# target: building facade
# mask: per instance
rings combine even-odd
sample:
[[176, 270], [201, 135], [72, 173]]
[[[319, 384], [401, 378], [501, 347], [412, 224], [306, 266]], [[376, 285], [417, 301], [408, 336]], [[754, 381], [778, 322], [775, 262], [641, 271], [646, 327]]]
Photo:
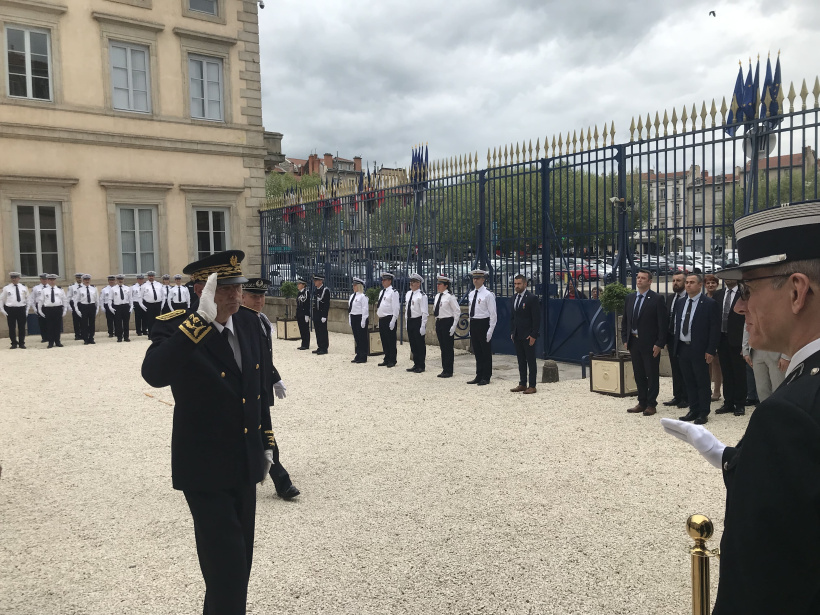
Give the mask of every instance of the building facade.
[[248, 273], [260, 272], [259, 208], [265, 197], [264, 165], [268, 149], [263, 132], [257, 2], [233, 0], [0, 0], [0, 38], [3, 50], [0, 75], [0, 257], [3, 271], [20, 270], [26, 283], [35, 283], [39, 272], [55, 273], [64, 281], [79, 271], [90, 273], [96, 282], [115, 272], [130, 277], [147, 270], [175, 274], [187, 263], [216, 251], [236, 248], [245, 250]]

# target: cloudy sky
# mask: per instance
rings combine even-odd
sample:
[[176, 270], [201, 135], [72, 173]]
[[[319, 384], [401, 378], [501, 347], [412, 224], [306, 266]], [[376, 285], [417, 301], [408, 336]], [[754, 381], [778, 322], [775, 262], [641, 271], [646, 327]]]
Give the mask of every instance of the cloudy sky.
[[372, 165], [407, 166], [413, 144], [428, 141], [431, 159], [478, 151], [483, 161], [489, 147], [550, 136], [615, 121], [616, 141], [627, 140], [631, 118], [682, 107], [731, 96], [739, 61], [760, 55], [763, 73], [767, 54], [780, 52], [784, 83], [807, 80], [810, 91], [820, 67], [817, 57], [820, 5], [816, 0], [755, 1], [585, 0], [416, 0], [412, 2], [389, 0], [268, 0], [260, 15], [264, 118], [266, 130], [282, 132], [284, 155], [302, 158], [313, 152], [362, 157]]

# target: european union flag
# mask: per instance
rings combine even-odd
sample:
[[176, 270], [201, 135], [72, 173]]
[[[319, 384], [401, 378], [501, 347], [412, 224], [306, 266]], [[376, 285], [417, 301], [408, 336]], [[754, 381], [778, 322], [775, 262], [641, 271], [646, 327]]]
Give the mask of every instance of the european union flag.
[[[783, 112], [777, 100], [781, 90], [781, 72], [779, 56], [778, 57], [773, 78], [771, 72], [770, 61], [768, 62], [766, 80], [762, 94], [764, 100], [768, 90], [771, 101], [767, 110], [765, 103], [761, 106], [761, 118], [778, 116], [782, 116]], [[782, 121], [782, 117], [778, 119], [767, 121], [766, 125], [769, 130], [776, 128]]]
[[754, 107], [756, 102], [756, 97], [754, 89], [754, 80], [752, 74], [752, 67], [750, 61], [749, 65], [749, 69], [743, 89], [743, 100], [742, 104], [743, 108], [743, 120], [746, 122], [750, 122], [756, 116]]
[[738, 105], [737, 114], [736, 114], [730, 109], [727, 121], [727, 126], [724, 131], [731, 136], [734, 137], [739, 124], [742, 123], [744, 116], [743, 109], [744, 91], [743, 93], [744, 84], [741, 65], [739, 70], [734, 89], [733, 94], [734, 99]]

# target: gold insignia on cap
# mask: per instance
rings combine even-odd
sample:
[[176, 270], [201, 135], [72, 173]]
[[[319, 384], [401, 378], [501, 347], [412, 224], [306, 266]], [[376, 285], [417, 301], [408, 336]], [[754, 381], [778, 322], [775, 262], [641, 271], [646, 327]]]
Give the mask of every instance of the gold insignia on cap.
[[238, 260], [236, 256], [234, 255], [230, 257], [229, 262], [232, 266], [237, 267], [238, 265]]
[[196, 313], [191, 313], [188, 318], [179, 325], [179, 329], [190, 339], [195, 343], [198, 343], [213, 327], [201, 319]]

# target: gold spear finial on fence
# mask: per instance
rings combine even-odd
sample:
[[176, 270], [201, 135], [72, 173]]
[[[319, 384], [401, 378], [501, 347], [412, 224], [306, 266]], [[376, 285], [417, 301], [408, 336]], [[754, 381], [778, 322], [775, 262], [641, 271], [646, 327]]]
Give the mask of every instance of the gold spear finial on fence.
[[696, 106], [693, 102], [691, 117], [692, 121], [692, 129], [696, 131], [696, 127], [697, 111]]
[[597, 150], [598, 146], [599, 133], [598, 130], [597, 125], [596, 123], [593, 135], [595, 147]]
[[685, 133], [687, 132], [687, 126], [688, 116], [687, 112], [686, 105], [684, 105], [682, 111], [681, 119], [682, 125], [682, 132]]
[[791, 82], [789, 92], [787, 98], [790, 103], [790, 111], [794, 113], [795, 107], [794, 102], [796, 95], [793, 82]]
[[814, 87], [812, 92], [814, 96], [815, 101], [814, 102], [814, 109], [820, 108], [820, 78], [816, 77]]
[[550, 157], [555, 157], [556, 153], [556, 145], [557, 147], [556, 139], [555, 135], [553, 135], [551, 147], [552, 149], [552, 156]]
[[562, 155], [563, 143], [562, 139], [562, 135], [563, 134], [559, 133], [558, 138], [558, 152], [559, 156]]
[[633, 115], [629, 129], [630, 135], [630, 142], [634, 142], [634, 133], [636, 128], [635, 123], [634, 117]]
[[659, 130], [661, 122], [660, 121], [659, 114], [656, 110], [655, 120], [654, 121], [655, 135], [656, 137], [660, 137], [660, 132]]
[[589, 150], [593, 149], [592, 139], [592, 135], [591, 126], [588, 126], [587, 135], [587, 149]]
[[664, 137], [668, 136], [668, 127], [669, 121], [668, 116], [666, 108], [664, 111], [664, 115], [662, 119], [662, 124], [664, 128]]
[[536, 142], [535, 151], [535, 155], [536, 159], [540, 159], [540, 137], [538, 137]]
[[[572, 145], [573, 147], [572, 152], [573, 154], [577, 152], [577, 140], [576, 131], [573, 131], [572, 138]], [[568, 134], [568, 144], [569, 142], [569, 132]]]
[[726, 123], [726, 116], [728, 108], [726, 104], [725, 95], [722, 99], [722, 103], [720, 108], [721, 118], [721, 124], [719, 125], [724, 126]]
[[[516, 141], [515, 146], [515, 162], [518, 163], [520, 162], [520, 152], [519, 145]], [[511, 144], [511, 148], [512, 150], [512, 146]]]
[[[637, 129], [638, 135], [638, 139], [639, 141], [643, 139], [643, 133], [642, 135], [644, 125], [643, 124], [643, 120], [641, 116], [639, 114], [638, 118]], [[604, 128], [605, 132], [606, 130], [606, 125]], [[604, 144], [605, 146], [605, 141]]]
[[570, 135], [569, 130], [567, 133], [565, 143], [567, 156], [568, 155], [570, 154]]
[[708, 116], [707, 110], [706, 108], [705, 101], [703, 101], [702, 104], [701, 114], [702, 124], [702, 128], [705, 129], [706, 127], [706, 120]]
[[616, 132], [614, 122], [613, 120], [610, 125], [610, 133], [611, 141], [610, 145], [614, 146], [615, 142], [615, 136]]
[[800, 95], [802, 100], [802, 110], [806, 110], [807, 108], [808, 97], [809, 93], [806, 82], [804, 77], [802, 84]]
[[672, 134], [677, 136], [678, 132], [678, 128], [677, 124], [679, 119], [677, 115], [676, 109], [674, 106], [671, 117]]
[[715, 118], [716, 118], [717, 111], [715, 103], [715, 99], [713, 97], [711, 104], [710, 112], [711, 120], [711, 127], [715, 127], [716, 126], [716, 122]]

